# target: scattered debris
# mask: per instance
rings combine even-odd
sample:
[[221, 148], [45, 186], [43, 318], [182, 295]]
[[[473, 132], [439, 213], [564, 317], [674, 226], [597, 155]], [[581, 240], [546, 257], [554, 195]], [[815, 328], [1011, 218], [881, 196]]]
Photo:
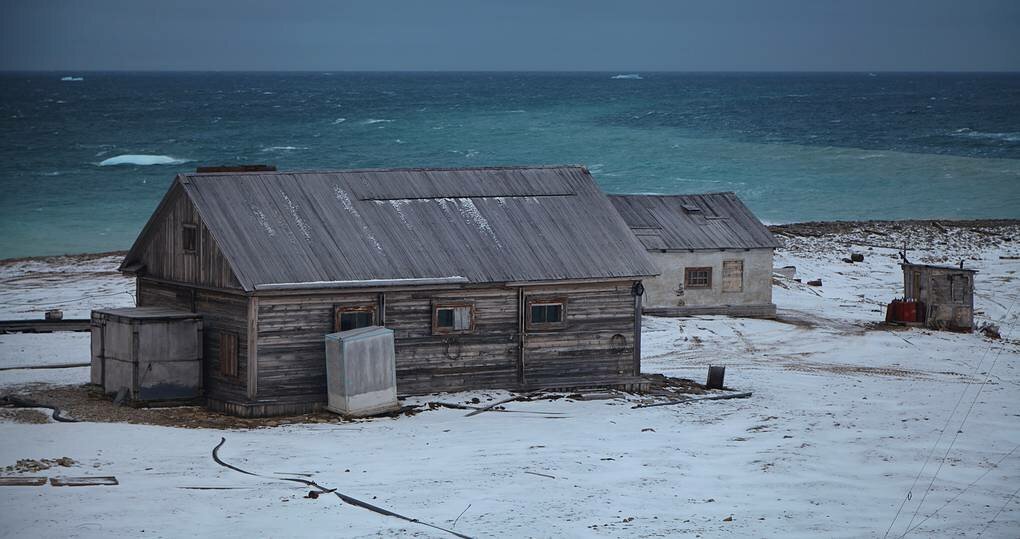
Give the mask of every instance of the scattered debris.
[[820, 279], [814, 279], [816, 280], [811, 280], [807, 281], [806, 285], [818, 287], [822, 286], [822, 280]]
[[733, 517], [731, 516], [729, 516], [725, 518], [722, 520], [725, 522], [731, 522], [733, 521]]
[[524, 471], [524, 473], [548, 478], [552, 479], [556, 479], [556, 477], [554, 476], [540, 473], [528, 471]]
[[662, 402], [646, 404], [639, 404], [631, 407], [632, 409], [653, 407], [680, 404], [691, 402], [710, 400], [720, 400], [742, 398], [747, 398], [752, 396], [752, 392], [744, 392], [742, 393], [735, 393], [720, 395], [716, 395], [693, 398], [687, 398], [680, 400]]
[[78, 463], [69, 457], [61, 457], [53, 459], [20, 459], [14, 466], [7, 466], [3, 469], [5, 473], [33, 473], [43, 471], [55, 467], [71, 467]]
[[991, 323], [985, 323], [978, 329], [982, 334], [991, 339], [997, 340], [1001, 339], [1000, 329], [998, 325]]

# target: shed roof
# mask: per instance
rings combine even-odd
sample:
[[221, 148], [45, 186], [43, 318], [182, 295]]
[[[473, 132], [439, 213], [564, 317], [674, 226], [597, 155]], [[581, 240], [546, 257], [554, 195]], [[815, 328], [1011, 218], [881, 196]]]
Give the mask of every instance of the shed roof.
[[[325, 172], [257, 172], [178, 175], [176, 180], [193, 204], [245, 290], [275, 285], [346, 283], [429, 282], [520, 282], [637, 277], [657, 274], [638, 242], [583, 166], [452, 169], [396, 169]], [[146, 240], [144, 230], [125, 262], [125, 267]]]
[[608, 197], [633, 232], [648, 250], [690, 250], [736, 248], [774, 248], [780, 245], [769, 231], [740, 200], [733, 192], [686, 195], [615, 195]]
[[903, 269], [913, 269], [917, 268], [928, 269], [933, 269], [949, 271], [972, 273], [977, 273], [978, 269], [964, 268], [959, 266], [916, 263], [905, 262], [900, 264]]

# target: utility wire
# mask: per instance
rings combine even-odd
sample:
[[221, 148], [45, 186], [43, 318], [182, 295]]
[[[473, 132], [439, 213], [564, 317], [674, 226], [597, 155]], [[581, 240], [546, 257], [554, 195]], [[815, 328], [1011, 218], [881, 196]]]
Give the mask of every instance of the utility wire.
[[994, 465], [965, 487], [955, 496], [916, 524], [912, 527], [906, 530], [905, 535], [920, 527], [925, 522], [937, 514], [951, 504], [960, 497], [968, 490], [980, 481], [999, 466], [1003, 461], [1014, 453], [1018, 449], [1020, 449], [1020, 443], [998, 460]]
[[[912, 493], [935, 451], [951, 421], [963, 400], [967, 392], [968, 388], [965, 386], [952, 411], [947, 418], [945, 423], [940, 431], [937, 439], [930, 449], [922, 466], [911, 485], [906, 495], [898, 508], [894, 517], [883, 536], [883, 539], [887, 538], [907, 502], [912, 499]], [[984, 362], [988, 354], [994, 345], [991, 343], [982, 355], [981, 359], [975, 369], [975, 374], [979, 373]], [[1009, 315], [1016, 303], [1015, 299], [1005, 314], [1003, 320], [1009, 320]], [[919, 503], [918, 510], [922, 507]], [[907, 525], [909, 530], [910, 524]]]
[[[995, 356], [992, 363], [982, 381], [967, 411], [937, 468], [909, 523], [906, 528], [909, 530], [923, 505], [948, 457], [949, 454], [963, 430], [965, 424], [969, 417], [989, 378], [986, 374], [992, 372], [1005, 346], [998, 350]], [[1011, 312], [1016, 300], [1010, 307]], [[1010, 327], [1011, 333], [1015, 322]], [[906, 532], [901, 536], [902, 537], [906, 536]], [[990, 345], [988, 350], [992, 350]]]
[[1008, 505], [1017, 494], [1020, 493], [1020, 486], [1017, 489], [1013, 491], [996, 513], [985, 525], [977, 535], [979, 538], [987, 529], [996, 519]]

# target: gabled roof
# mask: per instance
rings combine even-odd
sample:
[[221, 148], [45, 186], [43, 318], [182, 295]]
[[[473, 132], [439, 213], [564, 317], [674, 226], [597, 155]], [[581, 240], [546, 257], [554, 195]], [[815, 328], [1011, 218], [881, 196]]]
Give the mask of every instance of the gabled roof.
[[633, 232], [648, 250], [686, 250], [740, 248], [774, 248], [780, 246], [772, 234], [732, 192], [689, 195], [614, 195], [609, 198]]
[[[179, 175], [176, 180], [191, 201], [244, 289], [325, 285], [357, 286], [364, 281], [386, 284], [421, 282], [520, 282], [634, 277], [658, 274], [640, 245], [584, 167], [353, 170], [333, 172], [258, 172]], [[145, 244], [144, 230], [127, 259]]]

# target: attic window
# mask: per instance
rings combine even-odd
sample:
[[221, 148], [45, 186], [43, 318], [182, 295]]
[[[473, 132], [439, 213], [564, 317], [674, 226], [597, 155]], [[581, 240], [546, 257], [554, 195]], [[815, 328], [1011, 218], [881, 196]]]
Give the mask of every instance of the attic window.
[[474, 306], [470, 304], [439, 304], [434, 306], [433, 317], [433, 334], [470, 333], [474, 328]]
[[182, 248], [185, 253], [195, 253], [197, 250], [197, 227], [195, 224], [185, 223], [182, 226]]
[[373, 325], [375, 316], [375, 308], [372, 306], [355, 306], [353, 307], [336, 307], [334, 319], [334, 331], [347, 331]]

